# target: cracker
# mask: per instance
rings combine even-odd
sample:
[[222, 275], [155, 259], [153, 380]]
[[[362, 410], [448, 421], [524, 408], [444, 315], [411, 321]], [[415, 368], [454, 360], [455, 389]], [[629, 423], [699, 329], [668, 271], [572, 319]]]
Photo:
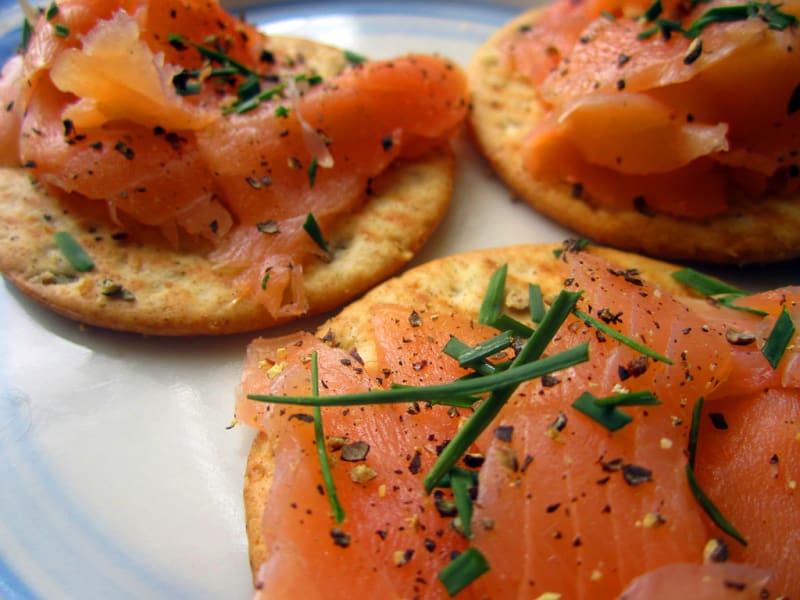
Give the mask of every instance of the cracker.
[[[402, 304], [416, 310], [424, 309], [427, 314], [446, 314], [453, 311], [477, 315], [490, 277], [502, 264], [508, 264], [506, 287], [506, 310], [512, 315], [524, 320], [528, 310], [527, 305], [517, 304], [513, 298], [527, 297], [529, 281], [539, 284], [545, 297], [557, 294], [564, 286], [562, 271], [553, 255], [559, 244], [544, 244], [480, 250], [443, 258], [421, 265], [383, 283], [344, 309], [319, 327], [316, 335], [332, 340], [346, 350], [356, 349], [367, 365], [375, 358], [375, 342], [370, 336], [370, 306], [383, 303]], [[274, 456], [272, 446], [264, 433], [259, 433], [252, 444], [247, 462], [243, 492], [250, 563], [254, 578], [259, 567], [267, 559], [267, 549], [262, 535], [261, 521], [272, 478]], [[686, 296], [693, 293], [670, 276], [678, 267], [672, 264], [607, 248], [589, 247], [586, 251], [601, 255], [622, 268], [639, 270], [641, 277], [675, 296]]]
[[[120, 237], [120, 229], [101, 208], [83, 206], [76, 211], [75, 204], [53, 196], [34, 184], [23, 169], [0, 168], [0, 272], [26, 295], [65, 316], [89, 325], [153, 335], [191, 335], [224, 334], [270, 327], [291, 318], [275, 319], [254, 299], [237, 297], [229, 281], [217, 274], [202, 249], [177, 250], [157, 238], [136, 242]], [[321, 313], [340, 305], [399, 270], [418, 251], [446, 214], [452, 193], [454, 162], [452, 150], [443, 147], [439, 152], [411, 161], [398, 161], [371, 184], [372, 193], [358, 211], [343, 217], [326, 237], [334, 255], [329, 262], [320, 260], [306, 266], [304, 280], [310, 309], [303, 317]], [[271, 42], [290, 54], [301, 56], [325, 78], [335, 74], [347, 65], [342, 51], [310, 41], [273, 37]], [[54, 242], [55, 231], [68, 231], [92, 257], [96, 268], [82, 274], [71, 267]], [[126, 292], [108, 295], [109, 282], [122, 286]]]
[[497, 52], [498, 42], [524, 25], [529, 25], [537, 19], [541, 9], [533, 9], [520, 15], [497, 31], [475, 53], [468, 70], [468, 79], [472, 94], [473, 108], [470, 118], [471, 129], [481, 151], [495, 171], [514, 193], [541, 213], [585, 236], [611, 246], [673, 260], [687, 260], [723, 264], [739, 264], [775, 262], [800, 256], [800, 194], [778, 197], [734, 200], [728, 213], [701, 222], [659, 214], [651, 215], [632, 210], [611, 210], [574, 197], [570, 184], [554, 184], [534, 179], [524, 168], [520, 151], [525, 136], [545, 115], [537, 99], [537, 90], [526, 78], [510, 69]]

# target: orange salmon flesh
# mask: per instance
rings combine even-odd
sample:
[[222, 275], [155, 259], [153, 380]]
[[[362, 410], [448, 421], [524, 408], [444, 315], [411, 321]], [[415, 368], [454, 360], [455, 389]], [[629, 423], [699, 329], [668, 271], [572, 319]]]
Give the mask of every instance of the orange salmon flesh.
[[[567, 290], [583, 292], [577, 307], [670, 360], [672, 365], [649, 357], [575, 317], [569, 317], [545, 351], [546, 356], [587, 342], [589, 361], [519, 385], [497, 417], [468, 451], [474, 462], [458, 462], [477, 476], [469, 540], [449, 510], [454, 498], [447, 487], [425, 494], [423, 478], [472, 411], [424, 402], [321, 408], [333, 476], [346, 519], [336, 524], [324, 489], [309, 409], [248, 400], [247, 394], [309, 395], [311, 352], [318, 352], [320, 396], [387, 388], [392, 384], [423, 385], [452, 381], [466, 373], [442, 350], [452, 335], [470, 346], [490, 338], [498, 331], [476, 322], [477, 315], [430, 313], [421, 307], [373, 304], [365, 337], [376, 341], [376, 359], [362, 364], [357, 353], [336, 347], [307, 333], [253, 341], [249, 347], [236, 412], [238, 421], [266, 432], [274, 454], [274, 477], [263, 514], [263, 534], [269, 556], [258, 572], [259, 597], [345, 598], [360, 593], [383, 598], [447, 598], [437, 573], [457, 554], [473, 546], [485, 556], [491, 569], [462, 591], [458, 598], [676, 598], [773, 598], [800, 594], [798, 467], [800, 463], [800, 412], [796, 336], [774, 369], [761, 350], [779, 314], [785, 309], [796, 323], [800, 289], [786, 288], [737, 300], [737, 304], [762, 310], [763, 316], [695, 298], [675, 297], [596, 255], [565, 254], [561, 272]], [[632, 422], [613, 433], [571, 405], [585, 391], [597, 397], [650, 390], [661, 404], [624, 407]], [[699, 485], [747, 542], [747, 547], [719, 529], [702, 508], [689, 485], [686, 472], [693, 408], [703, 398], [694, 472]], [[340, 445], [357, 442], [369, 451], [352, 462], [342, 458]], [[724, 549], [728, 562], [704, 560], [710, 542]], [[511, 347], [496, 361], [508, 360], [514, 352]]]
[[[255, 296], [273, 316], [302, 314], [307, 307], [302, 285], [303, 267], [327, 255], [302, 226], [311, 213], [324, 236], [344, 216], [356, 211], [367, 201], [370, 181], [401, 157], [415, 158], [447, 145], [467, 113], [465, 77], [457, 66], [437, 56], [409, 55], [386, 61], [355, 62], [337, 76], [321, 80], [303, 57], [272, 49], [271, 38], [223, 10], [215, 1], [62, 0], [54, 15], [44, 11], [35, 22], [25, 53], [10, 60], [0, 81], [0, 93], [8, 109], [0, 116], [1, 164], [24, 167], [52, 193], [104, 203], [115, 222], [134, 234], [143, 227], [159, 229], [174, 246], [200, 242], [220, 273], [230, 278], [241, 296]], [[261, 285], [268, 272], [269, 286]]]

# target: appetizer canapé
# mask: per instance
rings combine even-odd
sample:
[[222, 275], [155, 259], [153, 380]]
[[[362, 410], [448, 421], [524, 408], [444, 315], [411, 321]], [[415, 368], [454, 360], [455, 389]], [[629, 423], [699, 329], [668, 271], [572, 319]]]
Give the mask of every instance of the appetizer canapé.
[[692, 271], [622, 252], [568, 247], [525, 246], [479, 251], [435, 261], [386, 282], [324, 324], [317, 332], [254, 341], [249, 349], [237, 410], [237, 421], [261, 429], [251, 450], [245, 482], [245, 498], [254, 582], [262, 597], [346, 598], [364, 593], [380, 598], [444, 598], [460, 589], [458, 598], [626, 598], [775, 598], [800, 594], [797, 524], [800, 520], [797, 480], [800, 397], [795, 329], [798, 289], [786, 288], [751, 296]]
[[264, 35], [210, 1], [62, 0], [26, 18], [22, 51], [5, 64], [0, 89], [6, 110], [0, 115], [3, 167], [0, 173], [0, 271], [27, 294], [76, 319], [103, 326], [157, 334], [222, 333], [263, 327], [335, 307], [398, 269], [413, 256], [444, 215], [451, 195], [453, 161], [449, 144], [467, 111], [465, 80], [458, 67], [441, 58], [416, 55], [380, 62], [312, 42]]

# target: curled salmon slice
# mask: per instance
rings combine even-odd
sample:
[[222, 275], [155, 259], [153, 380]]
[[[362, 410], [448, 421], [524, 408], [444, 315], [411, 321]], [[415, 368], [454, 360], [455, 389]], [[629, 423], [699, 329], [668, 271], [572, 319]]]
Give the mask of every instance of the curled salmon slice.
[[[500, 48], [536, 88], [541, 102], [550, 115], [524, 140], [523, 153], [525, 165], [538, 180], [577, 182], [592, 200], [609, 207], [642, 210], [700, 219], [720, 215], [730, 208], [730, 199], [741, 191], [754, 197], [795, 192], [799, 184], [793, 159], [800, 137], [800, 127], [792, 101], [797, 89], [800, 56], [791, 50], [798, 44], [798, 29], [794, 25], [780, 29], [757, 17], [710, 24], [694, 39], [680, 33], [647, 35], [656, 22], [642, 18], [647, 6], [592, 3], [588, 6], [556, 1], [529, 32], [514, 32]], [[719, 1], [686, 8], [664, 6], [661, 17], [686, 29], [708, 11], [721, 9], [732, 3]], [[658, 187], [668, 182], [650, 175], [670, 172], [678, 184], [669, 199]], [[798, 13], [797, 4], [791, 1], [779, 8], [789, 14]], [[690, 188], [703, 189], [687, 203], [685, 194]]]
[[668, 600], [676, 598], [692, 598], [698, 600], [759, 600], [769, 594], [769, 572], [748, 565], [734, 564], [710, 564], [702, 565], [687, 563], [681, 563], [666, 566], [637, 577], [621, 595], [619, 600]]
[[[415, 158], [448, 145], [467, 113], [465, 77], [458, 67], [439, 57], [413, 55], [353, 66], [323, 82], [289, 51], [271, 49], [270, 38], [224, 11], [216, 2], [186, 1], [69, 0], [52, 16], [40, 15], [19, 71], [16, 61], [9, 66], [2, 85], [14, 106], [0, 125], [6, 164], [25, 167], [54, 193], [103, 203], [118, 226], [134, 233], [154, 227], [176, 247], [189, 246], [208, 253], [218, 275], [229, 278], [240, 297], [252, 296], [276, 317], [298, 316], [308, 308], [303, 283], [303, 267], [325, 254], [302, 226], [311, 213], [324, 235], [368, 200], [370, 182], [400, 158]], [[241, 98], [243, 85], [259, 84], [261, 102]]]

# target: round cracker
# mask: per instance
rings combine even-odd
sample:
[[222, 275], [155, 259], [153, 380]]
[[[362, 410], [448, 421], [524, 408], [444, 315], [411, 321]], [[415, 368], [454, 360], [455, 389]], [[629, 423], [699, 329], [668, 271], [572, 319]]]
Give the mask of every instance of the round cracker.
[[541, 213], [585, 236], [611, 246], [673, 260], [685, 260], [723, 264], [740, 264], [776, 262], [800, 256], [800, 195], [734, 200], [726, 214], [702, 222], [659, 214], [647, 214], [633, 210], [615, 210], [592, 204], [584, 198], [574, 198], [571, 184], [555, 184], [534, 179], [524, 167], [520, 150], [526, 136], [544, 116], [545, 110], [538, 101], [536, 88], [524, 77], [510, 68], [497, 49], [500, 41], [536, 21], [542, 9], [532, 9], [520, 15], [497, 31], [475, 53], [468, 70], [473, 106], [470, 125], [478, 146], [500, 178], [521, 198]]
[[[371, 306], [384, 303], [400, 304], [423, 314], [447, 314], [451, 312], [477, 315], [490, 277], [503, 263], [508, 265], [505, 299], [505, 312], [522, 321], [528, 321], [528, 283], [541, 285], [543, 297], [554, 296], [564, 287], [563, 271], [553, 252], [562, 246], [556, 244], [543, 244], [479, 250], [438, 259], [414, 268], [381, 284], [321, 325], [315, 333], [348, 351], [356, 349], [366, 365], [375, 360], [375, 341], [371, 336]], [[252, 443], [245, 471], [243, 495], [250, 564], [254, 579], [259, 567], [267, 558], [267, 546], [262, 534], [261, 522], [270, 488], [274, 466], [273, 447], [265, 433], [259, 433]], [[638, 270], [643, 280], [653, 283], [674, 296], [691, 296], [696, 295], [670, 275], [679, 267], [670, 263], [616, 250], [590, 246], [584, 251], [603, 256], [621, 268]]]
[[[65, 316], [89, 325], [153, 335], [225, 334], [269, 327], [293, 319], [289, 317], [277, 319], [253, 298], [238, 297], [229, 280], [219, 275], [202, 251], [178, 250], [157, 239], [133, 242], [119, 235], [121, 229], [98, 207], [74, 209], [77, 204], [52, 196], [32, 183], [24, 169], [0, 168], [0, 272], [26, 295]], [[319, 260], [305, 267], [304, 280], [309, 307], [306, 317], [335, 308], [399, 270], [418, 251], [438, 225], [449, 207], [454, 177], [454, 159], [451, 148], [442, 148], [439, 152], [411, 161], [398, 161], [372, 183], [370, 195], [358, 211], [343, 217], [332, 231], [326, 231], [326, 239], [333, 253], [330, 261]], [[311, 41], [273, 37], [271, 43], [328, 78], [347, 66], [343, 51]], [[72, 268], [53, 240], [56, 231], [68, 231], [90, 255], [96, 268], [83, 274]], [[106, 295], [109, 281], [122, 286], [127, 293]]]

